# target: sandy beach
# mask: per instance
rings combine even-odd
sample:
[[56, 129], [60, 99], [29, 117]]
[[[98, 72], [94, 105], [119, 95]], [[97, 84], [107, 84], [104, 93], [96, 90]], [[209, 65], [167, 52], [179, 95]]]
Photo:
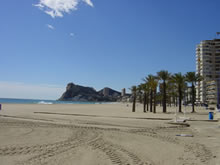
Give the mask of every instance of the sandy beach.
[[[0, 113], [0, 165], [37, 165], [42, 164], [55, 165], [110, 165], [112, 164], [125, 165], [187, 165], [196, 164], [201, 165], [205, 164], [212, 165], [220, 165], [220, 125], [217, 120], [211, 121], [208, 120], [208, 111], [200, 107], [196, 107], [196, 113], [191, 114], [191, 107], [186, 107], [186, 117], [191, 119], [187, 123], [191, 126], [169, 124], [175, 115], [175, 107], [168, 107], [168, 113], [163, 115], [161, 107], [157, 107], [157, 115], [149, 112], [143, 113], [141, 104], [137, 105], [137, 112], [131, 113], [131, 105], [121, 104], [67, 105], [62, 105], [14, 104], [3, 104]], [[193, 137], [178, 136], [176, 135], [190, 135]], [[182, 113], [177, 116], [185, 116]]]

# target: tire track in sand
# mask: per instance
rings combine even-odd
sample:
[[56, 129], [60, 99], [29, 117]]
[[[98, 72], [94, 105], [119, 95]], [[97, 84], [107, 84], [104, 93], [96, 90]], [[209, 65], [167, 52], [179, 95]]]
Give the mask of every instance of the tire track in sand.
[[111, 160], [112, 164], [121, 165], [131, 165], [129, 164], [138, 165], [152, 165], [152, 163], [146, 162], [141, 161], [136, 155], [122, 147], [122, 146], [114, 144], [110, 142], [105, 141], [102, 137], [99, 138], [89, 143], [90, 146], [94, 149], [98, 149], [105, 153], [109, 158]]
[[[170, 131], [184, 130], [186, 128], [183, 126], [173, 126], [171, 127], [163, 127], [153, 128], [137, 129], [133, 129], [125, 131], [127, 133], [132, 133], [136, 134], [150, 137], [155, 138], [162, 141], [171, 143], [177, 145], [183, 146], [184, 150], [184, 155], [180, 158], [179, 159], [183, 160], [184, 163], [188, 164], [192, 164], [193, 160], [198, 159], [201, 163], [202, 164], [208, 164], [210, 160], [211, 160], [213, 155], [211, 151], [203, 144], [200, 144], [196, 142], [187, 142], [181, 141], [176, 137], [172, 137], [168, 135], [164, 135], [163, 132], [167, 130]], [[190, 158], [189, 156], [190, 154]]]

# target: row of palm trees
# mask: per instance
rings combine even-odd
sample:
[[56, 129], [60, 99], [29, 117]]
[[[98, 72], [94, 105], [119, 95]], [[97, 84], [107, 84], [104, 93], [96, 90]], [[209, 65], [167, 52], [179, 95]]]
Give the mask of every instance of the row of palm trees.
[[[166, 113], [167, 111], [167, 104], [169, 101], [170, 105], [172, 104], [177, 105], [177, 101], [179, 106], [179, 112], [182, 112], [182, 100], [185, 95], [186, 88], [187, 90], [188, 88], [188, 84], [190, 84], [191, 92], [190, 94], [191, 96], [192, 112], [195, 112], [195, 100], [196, 96], [195, 87], [196, 82], [201, 81], [202, 77], [194, 72], [188, 72], [184, 75], [181, 73], [170, 74], [167, 70], [162, 70], [158, 72], [157, 71], [157, 75], [151, 75], [151, 74], [144, 78], [142, 83], [140, 85], [136, 86], [132, 86], [131, 90], [132, 92], [133, 97], [133, 101], [132, 112], [135, 112], [135, 106], [137, 98], [138, 96], [140, 102], [143, 103], [143, 112], [149, 111], [149, 107], [150, 108], [150, 112], [156, 113], [156, 106], [158, 103], [162, 103], [163, 108], [163, 112]], [[159, 89], [159, 92], [157, 92], [157, 89]], [[178, 97], [178, 101], [177, 100]]]

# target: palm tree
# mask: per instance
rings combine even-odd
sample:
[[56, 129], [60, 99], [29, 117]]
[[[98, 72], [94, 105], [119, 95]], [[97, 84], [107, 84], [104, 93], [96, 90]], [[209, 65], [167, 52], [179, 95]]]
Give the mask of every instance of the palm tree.
[[154, 108], [156, 104], [156, 101], [155, 103], [156, 97], [153, 96], [157, 96], [156, 95], [155, 91], [157, 86], [157, 82], [156, 77], [152, 75], [147, 75], [149, 76], [144, 79], [144, 80], [148, 85], [148, 87], [150, 95], [150, 112], [153, 112], [153, 99], [154, 101]]
[[192, 113], [196, 112], [195, 111], [194, 107], [196, 94], [195, 91], [195, 86], [196, 82], [200, 81], [204, 78], [198, 74], [197, 74], [194, 72], [187, 72], [186, 74], [186, 78], [187, 82], [191, 83], [192, 101]]
[[183, 89], [185, 85], [185, 76], [180, 73], [176, 73], [178, 74], [174, 74], [172, 77], [174, 83], [176, 84], [178, 92], [179, 104], [179, 112], [183, 112], [181, 111], [182, 101], [182, 97], [183, 97], [182, 95]]
[[136, 98], [137, 88], [136, 86], [132, 86], [131, 89], [133, 97], [133, 101], [132, 112], [135, 112], [135, 108], [136, 104], [135, 106], [136, 102]]
[[144, 92], [144, 96], [146, 96], [145, 99], [146, 101], [147, 111], [149, 111], [149, 96], [150, 90], [149, 83], [145, 83]]
[[154, 108], [153, 113], [156, 113], [156, 102], [157, 104], [156, 99], [157, 90], [158, 82], [157, 80], [156, 77], [152, 83], [152, 86], [151, 87], [153, 91], [153, 96], [154, 104]]
[[146, 103], [147, 105], [147, 111], [148, 109], [148, 97], [147, 99], [148, 95], [148, 84], [147, 83], [143, 83], [139, 85], [140, 90], [143, 92], [143, 97], [144, 95], [143, 100], [143, 112], [146, 113]]
[[147, 75], [149, 76], [144, 79], [144, 80], [149, 86], [150, 101], [150, 112], [152, 112], [153, 100], [153, 93], [152, 86], [152, 82], [154, 78], [154, 76], [152, 75]]
[[145, 81], [144, 82], [142, 85], [144, 93], [144, 112], [146, 112], [146, 105], [147, 107], [147, 111], [149, 111], [149, 99], [150, 89], [149, 84], [147, 78], [147, 77], [141, 80]]
[[162, 82], [163, 96], [163, 112], [166, 113], [166, 108], [167, 94], [166, 90], [167, 84], [167, 82], [170, 78], [171, 74], [169, 72], [165, 70], [161, 70], [161, 71], [157, 73], [158, 78], [164, 82]]

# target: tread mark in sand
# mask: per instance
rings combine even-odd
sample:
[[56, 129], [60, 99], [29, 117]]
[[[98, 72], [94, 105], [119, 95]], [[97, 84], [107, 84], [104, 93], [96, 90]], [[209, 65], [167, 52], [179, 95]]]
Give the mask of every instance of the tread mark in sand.
[[[126, 156], [130, 158], [130, 159], [134, 165], [151, 165], [151, 163], [142, 162], [136, 155], [129, 151], [118, 145], [113, 144], [109, 142], [105, 141], [101, 138], [98, 139], [93, 141], [89, 143], [90, 146], [95, 149], [98, 149], [105, 153], [109, 157], [113, 164], [122, 165], [130, 165], [126, 159], [125, 157], [124, 159], [122, 155], [125, 154]], [[120, 152], [123, 153], [123, 154], [120, 154]]]

